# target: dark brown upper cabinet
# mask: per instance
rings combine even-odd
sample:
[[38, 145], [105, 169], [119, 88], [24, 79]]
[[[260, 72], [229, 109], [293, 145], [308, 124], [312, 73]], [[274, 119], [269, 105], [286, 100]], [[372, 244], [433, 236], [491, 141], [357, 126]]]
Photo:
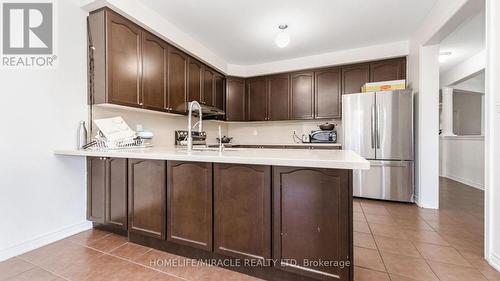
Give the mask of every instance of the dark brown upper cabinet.
[[129, 201], [128, 230], [131, 232], [146, 235], [156, 238], [165, 239], [166, 209], [166, 162], [158, 160], [129, 159], [128, 166], [128, 187]]
[[370, 82], [370, 68], [369, 64], [359, 64], [343, 67], [342, 68], [342, 94], [360, 93], [362, 87], [365, 83]]
[[248, 117], [247, 115], [249, 121], [263, 121], [268, 119], [268, 98], [267, 100], [268, 92], [268, 87], [267, 78], [263, 77], [248, 79], [246, 84], [247, 90], [247, 109]]
[[315, 88], [314, 105], [315, 111], [314, 118], [318, 119], [323, 118], [341, 118], [341, 79], [340, 68], [331, 68], [327, 69], [321, 70], [315, 72]]
[[172, 242], [212, 251], [212, 163], [173, 161], [167, 161], [167, 240]]
[[299, 73], [293, 73], [291, 76], [291, 119], [314, 119], [314, 72], [301, 72]]
[[268, 77], [269, 89], [269, 94], [268, 98], [269, 102], [268, 107], [268, 116], [267, 120], [288, 120], [290, 116], [289, 112], [290, 104], [290, 77], [287, 73], [282, 75], [276, 75]]
[[188, 56], [181, 51], [173, 47], [169, 46], [168, 57], [168, 107], [169, 111], [179, 113], [185, 113], [187, 110], [187, 87], [188, 79], [187, 81], [188, 65]]
[[88, 175], [87, 188], [87, 216], [88, 220], [114, 227], [115, 229], [127, 230], [127, 159], [121, 158], [113, 158], [87, 157], [87, 171]]
[[167, 88], [168, 46], [164, 41], [149, 33], [143, 33], [142, 44], [142, 85], [143, 107], [149, 109], [162, 111], [167, 110]]
[[398, 59], [393, 59], [374, 62], [370, 63], [370, 81], [375, 82], [395, 80], [406, 79], [406, 58], [396, 58]]
[[188, 60], [188, 101], [201, 101], [202, 94], [203, 78], [203, 65], [198, 61], [190, 57]]
[[258, 165], [218, 164], [214, 164], [214, 251], [217, 253], [240, 258], [251, 259], [266, 259], [271, 258], [271, 167]]
[[246, 121], [245, 107], [246, 109], [245, 86], [245, 79], [241, 78], [232, 77], [228, 77], [226, 83], [227, 90], [226, 91], [226, 121]]
[[226, 109], [225, 108], [224, 102], [225, 92], [225, 81], [224, 76], [218, 73], [215, 73], [214, 79], [215, 83], [215, 97], [214, 106], [222, 110]]
[[108, 88], [107, 90], [110, 103], [136, 107], [142, 107], [141, 84], [141, 28], [130, 21], [112, 12], [106, 12], [107, 20], [107, 58]]
[[[304, 261], [309, 260], [320, 259], [339, 261], [349, 261], [352, 257], [352, 244], [351, 213], [344, 210], [350, 210], [349, 202], [352, 202], [352, 191], [350, 183], [350, 171], [343, 170], [279, 167], [273, 167], [273, 258], [277, 259], [279, 266], [286, 270], [320, 280], [352, 280], [350, 267], [340, 267], [317, 264], [305, 264]], [[297, 261], [297, 263], [291, 263], [287, 261]]]
[[201, 103], [206, 105], [213, 106], [214, 104], [214, 92], [215, 88], [214, 79], [214, 73], [211, 69], [207, 68], [204, 68], [203, 75], [203, 92], [202, 96]]

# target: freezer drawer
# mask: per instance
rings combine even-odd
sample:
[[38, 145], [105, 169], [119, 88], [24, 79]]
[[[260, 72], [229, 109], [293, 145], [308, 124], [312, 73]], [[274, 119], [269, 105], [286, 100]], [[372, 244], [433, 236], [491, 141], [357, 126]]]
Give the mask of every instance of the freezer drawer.
[[370, 170], [353, 170], [353, 184], [354, 196], [358, 197], [408, 202], [413, 202], [414, 189], [413, 186], [413, 161], [370, 161]]

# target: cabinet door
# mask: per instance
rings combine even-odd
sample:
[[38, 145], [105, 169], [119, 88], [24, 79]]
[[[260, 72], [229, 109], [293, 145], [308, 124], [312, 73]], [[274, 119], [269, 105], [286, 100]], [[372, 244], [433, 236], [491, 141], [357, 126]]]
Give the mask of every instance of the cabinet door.
[[168, 63], [168, 97], [169, 111], [177, 113], [186, 113], [187, 89], [187, 73], [188, 59], [187, 55], [179, 50], [169, 46]]
[[289, 120], [289, 109], [290, 101], [289, 103], [290, 92], [289, 88], [290, 83], [289, 74], [279, 75], [269, 77], [269, 106], [268, 120]]
[[166, 166], [165, 161], [153, 160], [148, 160], [130, 159], [128, 164], [129, 182], [129, 231], [157, 238], [165, 239], [165, 234], [166, 197]]
[[234, 257], [254, 259], [266, 259], [271, 257], [271, 215], [270, 211], [271, 205], [271, 178], [271, 168], [267, 166], [227, 164], [214, 164], [214, 213], [215, 217], [214, 234], [215, 252]]
[[143, 33], [142, 48], [142, 65], [143, 63], [142, 79], [143, 107], [149, 109], [164, 111], [167, 106], [166, 102], [167, 94], [167, 67], [168, 47], [164, 42], [164, 41], [149, 33], [145, 32]]
[[196, 101], [200, 102], [202, 95], [202, 88], [203, 82], [202, 84], [203, 72], [203, 65], [198, 61], [189, 57], [188, 74], [188, 101]]
[[201, 103], [206, 105], [213, 106], [214, 104], [214, 92], [215, 88], [214, 81], [214, 73], [211, 69], [207, 68], [205, 68], [203, 72], [203, 93]]
[[107, 166], [107, 175], [106, 198], [106, 217], [105, 224], [111, 225], [121, 229], [127, 230], [127, 158], [108, 158], [106, 162]]
[[[307, 264], [303, 261], [348, 261], [352, 263], [351, 233], [352, 229], [351, 213], [352, 191], [350, 180], [350, 171], [343, 170], [281, 167], [273, 167], [273, 257], [278, 260], [278, 265], [286, 270], [310, 277], [325, 280], [350, 280], [350, 267], [341, 268], [335, 266]], [[297, 264], [291, 264], [286, 261], [297, 261]]]
[[314, 98], [314, 72], [305, 72], [303, 73], [298, 73], [292, 74], [291, 79], [291, 119], [312, 119], [314, 116], [313, 104]]
[[315, 118], [341, 118], [341, 89], [340, 72], [339, 68], [332, 68], [315, 72]]
[[359, 65], [348, 66], [342, 68], [342, 94], [360, 93], [362, 87], [365, 83], [370, 82], [370, 73], [369, 64], [357, 64]]
[[216, 73], [215, 76], [215, 106], [220, 109], [223, 110], [225, 109], [224, 102], [225, 90], [224, 92], [225, 86], [225, 80], [223, 76], [219, 74]]
[[402, 58], [397, 58], [399, 59], [394, 59], [381, 61], [370, 63], [370, 81], [375, 82], [395, 80], [406, 79], [406, 62], [405, 64], [406, 59]]
[[167, 166], [167, 174], [168, 178], [167, 191], [167, 240], [178, 243], [203, 249], [210, 251], [212, 250], [212, 163], [188, 162], [168, 161]]
[[106, 162], [104, 158], [98, 157], [87, 157], [87, 220], [98, 223], [104, 223], [105, 219], [106, 194]]
[[122, 105], [138, 107], [142, 107], [141, 86], [141, 29], [136, 25], [115, 13], [107, 12], [107, 59], [108, 81], [108, 90], [109, 102]]
[[267, 79], [263, 78], [256, 78], [247, 80], [247, 92], [248, 100], [247, 109], [248, 121], [260, 121], [267, 120], [268, 116], [267, 114], [268, 110], [268, 101], [267, 96], [268, 88]]
[[231, 77], [227, 79], [226, 102], [226, 121], [245, 121], [245, 99], [245, 80], [240, 78], [235, 78]]

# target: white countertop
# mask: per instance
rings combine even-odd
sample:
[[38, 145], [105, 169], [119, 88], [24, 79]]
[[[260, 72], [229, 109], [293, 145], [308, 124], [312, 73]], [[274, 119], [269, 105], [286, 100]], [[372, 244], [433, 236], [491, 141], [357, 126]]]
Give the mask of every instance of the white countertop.
[[152, 148], [98, 151], [78, 150], [56, 150], [55, 155], [107, 157], [144, 159], [161, 160], [169, 160], [222, 163], [248, 164], [263, 165], [286, 166], [341, 169], [369, 169], [369, 162], [354, 152], [349, 150], [306, 150], [270, 149], [231, 148], [221, 153], [217, 151], [193, 151], [188, 153], [185, 148], [151, 147]]
[[[339, 147], [343, 146], [339, 143], [231, 143], [232, 145], [237, 146], [239, 145], [244, 146], [276, 146], [303, 147], [301, 146], [310, 147], [322, 147], [320, 146], [329, 147]], [[216, 143], [214, 143], [209, 144], [212, 145]]]

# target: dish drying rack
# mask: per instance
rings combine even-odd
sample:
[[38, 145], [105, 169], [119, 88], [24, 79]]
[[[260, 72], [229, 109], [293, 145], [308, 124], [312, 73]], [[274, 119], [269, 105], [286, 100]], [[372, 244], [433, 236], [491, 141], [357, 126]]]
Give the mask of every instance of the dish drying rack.
[[98, 132], [97, 136], [93, 140], [83, 147], [83, 149], [94, 150], [111, 150], [124, 149], [143, 148], [152, 147], [151, 139], [146, 139], [138, 137], [134, 138], [127, 139], [115, 141], [109, 141], [103, 136], [101, 132]]

